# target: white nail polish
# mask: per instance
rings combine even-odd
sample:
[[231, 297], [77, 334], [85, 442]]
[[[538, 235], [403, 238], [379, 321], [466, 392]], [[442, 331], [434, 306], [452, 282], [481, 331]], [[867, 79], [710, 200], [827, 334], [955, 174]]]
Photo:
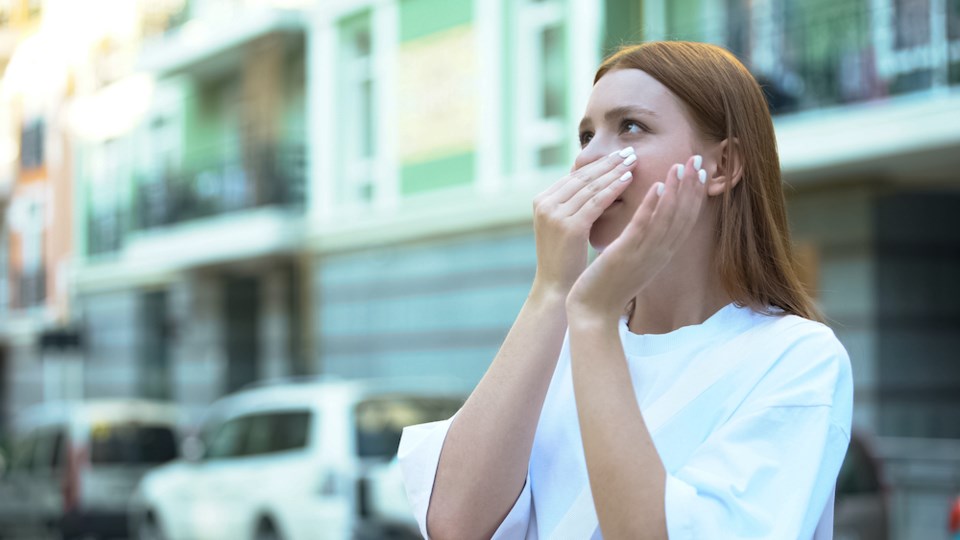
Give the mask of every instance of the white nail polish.
[[620, 151], [613, 151], [607, 156], [609, 157], [613, 157], [619, 155]]
[[635, 154], [635, 151], [633, 147], [629, 146], [624, 148], [619, 151], [619, 155], [622, 157], [626, 157], [629, 155]]
[[677, 176], [678, 180], [682, 180], [684, 175], [684, 171], [685, 171], [684, 165], [680, 164], [677, 169]]
[[626, 171], [619, 179], [619, 181], [624, 182], [625, 182], [631, 179], [632, 175], [631, 171]]
[[699, 182], [700, 180], [701, 184], [705, 184], [706, 182], [706, 171], [702, 169], [701, 168], [698, 172]]
[[693, 158], [693, 165], [695, 169], [699, 171], [701, 169], [702, 161], [702, 156], [696, 154]]
[[633, 164], [636, 160], [637, 158], [635, 154], [631, 154], [625, 158], [623, 162], [624, 165], [629, 166]]
[[660, 196], [662, 195], [665, 189], [665, 184], [661, 182], [658, 182], [656, 188], [657, 195]]

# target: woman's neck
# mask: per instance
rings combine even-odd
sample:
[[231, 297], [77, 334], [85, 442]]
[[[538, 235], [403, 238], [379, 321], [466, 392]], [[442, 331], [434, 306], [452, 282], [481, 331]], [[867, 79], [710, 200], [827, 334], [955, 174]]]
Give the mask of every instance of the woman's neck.
[[664, 334], [682, 327], [701, 323], [733, 300], [723, 287], [713, 256], [714, 235], [706, 227], [697, 227], [684, 245], [636, 298], [633, 311], [628, 322], [629, 331], [639, 334]]
[[631, 332], [638, 334], [665, 334], [685, 326], [701, 324], [722, 308], [732, 301], [727, 295], [714, 295], [695, 297], [688, 295], [664, 298], [659, 290], [656, 295], [646, 295], [642, 294], [636, 298], [635, 306], [628, 322], [628, 327]]

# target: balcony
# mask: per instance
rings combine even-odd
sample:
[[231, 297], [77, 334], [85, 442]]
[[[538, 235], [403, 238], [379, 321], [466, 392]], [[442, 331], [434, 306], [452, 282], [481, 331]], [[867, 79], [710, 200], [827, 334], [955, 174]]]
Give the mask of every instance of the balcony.
[[755, 4], [749, 9], [744, 1], [729, 14], [728, 44], [741, 57], [764, 87], [774, 114], [789, 113], [876, 100], [927, 91], [942, 92], [960, 83], [960, 4], [943, 0], [865, 0], [830, 2], [817, 0], [809, 2], [771, 2]]
[[786, 179], [794, 184], [862, 178], [877, 178], [912, 184], [936, 184], [946, 181], [945, 171], [952, 170], [953, 156], [960, 143], [960, 123], [943, 121], [960, 113], [960, 4], [943, 0], [822, 0], [756, 3], [743, 1], [729, 13], [728, 46], [741, 58], [763, 86], [775, 119], [782, 168]]
[[89, 211], [86, 217], [87, 239], [87, 255], [95, 256], [116, 252], [123, 246], [123, 236], [127, 229], [126, 224], [125, 214], [120, 208], [112, 208], [108, 210]]
[[143, 177], [137, 184], [134, 200], [135, 217], [133, 225], [136, 230], [146, 230], [258, 207], [275, 205], [287, 207], [302, 208], [305, 201], [305, 187], [306, 167], [304, 145], [262, 146], [244, 158], [226, 159], [188, 160], [199, 165], [165, 175], [161, 173]]
[[203, 74], [211, 70], [223, 70], [224, 66], [239, 65], [246, 45], [262, 38], [273, 35], [293, 43], [302, 42], [307, 24], [303, 7], [296, 2], [221, 0], [209, 0], [192, 7], [186, 4], [178, 11], [171, 13], [162, 28], [146, 39], [138, 60], [138, 68], [162, 77], [185, 73]]
[[131, 236], [161, 230], [188, 223], [199, 223], [216, 217], [242, 213], [250, 210], [270, 207], [300, 212], [305, 204], [306, 157], [304, 144], [262, 145], [235, 159], [222, 158], [223, 149], [193, 153], [212, 157], [186, 159], [192, 166], [181, 167], [165, 174], [161, 171], [135, 175], [131, 204], [125, 207], [90, 209], [87, 216], [87, 251], [91, 256], [121, 251], [128, 245]]

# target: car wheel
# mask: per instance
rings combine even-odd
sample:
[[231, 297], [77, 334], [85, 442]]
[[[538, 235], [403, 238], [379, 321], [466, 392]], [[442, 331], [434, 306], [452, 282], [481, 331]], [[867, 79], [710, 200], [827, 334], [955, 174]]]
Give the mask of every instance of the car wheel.
[[255, 540], [282, 540], [281, 536], [277, 533], [276, 528], [268, 521], [264, 521], [258, 528]]
[[160, 528], [156, 520], [153, 516], [147, 516], [147, 517], [139, 521], [135, 533], [135, 540], [164, 540], [164, 537]]

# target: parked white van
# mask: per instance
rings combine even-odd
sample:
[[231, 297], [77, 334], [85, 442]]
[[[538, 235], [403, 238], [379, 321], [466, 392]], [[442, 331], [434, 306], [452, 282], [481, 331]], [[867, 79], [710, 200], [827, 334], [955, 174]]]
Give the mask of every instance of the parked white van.
[[403, 426], [448, 418], [461, 406], [467, 393], [462, 384], [446, 380], [347, 380], [313, 379], [258, 385], [226, 397], [210, 406], [197, 436], [184, 440], [184, 459], [157, 469], [145, 476], [131, 504], [131, 528], [138, 540], [277, 540], [392, 538], [420, 538], [411, 513], [391, 511], [389, 518], [379, 513], [377, 507], [386, 497], [391, 507], [407, 504], [401, 485], [379, 486], [380, 478], [395, 478], [390, 462], [396, 453]]
[[177, 458], [175, 426], [178, 420], [176, 408], [169, 403], [139, 400], [116, 399], [42, 404], [24, 410], [13, 416], [13, 457], [0, 479], [0, 535], [3, 539], [74, 538], [109, 538], [126, 537], [129, 520], [127, 514], [128, 500], [146, 470]]

